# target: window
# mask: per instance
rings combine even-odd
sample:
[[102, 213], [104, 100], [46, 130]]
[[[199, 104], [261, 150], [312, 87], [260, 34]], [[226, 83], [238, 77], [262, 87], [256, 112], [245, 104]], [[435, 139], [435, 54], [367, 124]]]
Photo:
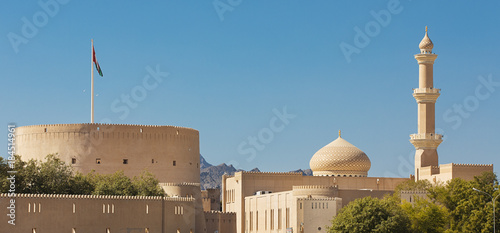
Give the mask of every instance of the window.
[[289, 208], [286, 208], [286, 223], [285, 228], [289, 228], [290, 226], [290, 213]]
[[32, 228], [32, 233], [36, 233], [36, 231], [37, 233], [36, 228]]
[[278, 229], [282, 229], [282, 209], [278, 209]]
[[154, 159], [152, 159], [152, 163], [154, 163]]
[[250, 226], [249, 224], [250, 231], [253, 231], [253, 213], [254, 212], [250, 211], [250, 216], [249, 214], [250, 222]]
[[72, 228], [72, 233], [76, 233], [76, 228]]
[[299, 209], [302, 209], [302, 203], [299, 204]]
[[260, 230], [259, 229], [259, 224], [258, 219], [259, 221], [258, 211], [256, 211], [256, 215], [255, 219], [256, 225], [256, 231]]
[[73, 213], [77, 212], [76, 211], [76, 206], [74, 202], [73, 204]]
[[72, 158], [72, 164], [76, 164], [76, 158]]
[[46, 129], [45, 127], [44, 132], [47, 132], [47, 128]]
[[140, 127], [140, 133], [144, 132], [143, 131], [142, 127], [141, 129]]
[[96, 164], [101, 164], [101, 159], [100, 158], [96, 158]]
[[106, 228], [106, 233], [110, 233], [110, 228]]
[[173, 166], [176, 166], [176, 161], [174, 159], [173, 164]]
[[145, 228], [145, 233], [149, 233], [149, 228]]
[[146, 214], [150, 213], [149, 212], [149, 205], [146, 204]]
[[270, 218], [271, 216], [270, 221], [270, 226], [271, 230], [274, 230], [274, 211], [272, 208], [270, 215], [271, 215]]
[[123, 159], [123, 164], [128, 164], [128, 159]]
[[264, 230], [267, 230], [267, 210], [265, 210], [265, 217], [264, 215], [265, 221], [265, 225], [264, 228], [265, 226]]

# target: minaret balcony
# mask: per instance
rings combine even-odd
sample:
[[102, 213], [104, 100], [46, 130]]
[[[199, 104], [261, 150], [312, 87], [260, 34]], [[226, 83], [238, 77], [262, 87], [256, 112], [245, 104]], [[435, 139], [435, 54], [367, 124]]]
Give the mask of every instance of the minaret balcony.
[[417, 102], [418, 103], [427, 102], [431, 103], [435, 103], [437, 99], [440, 95], [440, 89], [434, 88], [417, 88], [413, 89], [413, 95]]
[[416, 149], [436, 149], [443, 140], [442, 139], [443, 135], [430, 133], [432, 134], [411, 134], [410, 137], [410, 142], [414, 145]]
[[413, 91], [415, 93], [428, 93], [435, 94], [437, 93], [438, 95], [441, 89], [434, 88], [430, 87], [432, 88], [414, 88]]

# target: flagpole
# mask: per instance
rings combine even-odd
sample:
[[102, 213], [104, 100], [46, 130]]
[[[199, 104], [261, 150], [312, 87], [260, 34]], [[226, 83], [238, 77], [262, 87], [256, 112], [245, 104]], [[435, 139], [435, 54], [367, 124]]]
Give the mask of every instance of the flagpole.
[[93, 39], [91, 39], [91, 123], [94, 123], [94, 72], [93, 65], [94, 61], [93, 60], [94, 54], [93, 43]]

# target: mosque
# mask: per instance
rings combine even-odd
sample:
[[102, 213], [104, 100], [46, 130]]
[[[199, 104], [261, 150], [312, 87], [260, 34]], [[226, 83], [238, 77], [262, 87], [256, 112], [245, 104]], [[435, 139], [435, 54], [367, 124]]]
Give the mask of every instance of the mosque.
[[[0, 208], [5, 210], [14, 205], [16, 226], [9, 224], [2, 228], [10, 232], [110, 232], [245, 233], [289, 233], [298, 232], [303, 233], [326, 232], [325, 228], [340, 209], [355, 199], [370, 196], [379, 198], [392, 193], [397, 185], [410, 179], [429, 180], [434, 183], [444, 182], [457, 177], [469, 180], [485, 171], [493, 171], [493, 165], [451, 164], [439, 165], [437, 150], [443, 136], [435, 133], [435, 104], [441, 92], [433, 86], [433, 65], [437, 55], [432, 53], [433, 45], [426, 30], [425, 35], [419, 46], [421, 53], [414, 55], [419, 65], [419, 87], [412, 90], [418, 106], [418, 132], [410, 136], [410, 141], [415, 147], [415, 175], [407, 178], [373, 177], [367, 176], [372, 163], [366, 153], [344, 139], [339, 131], [338, 138], [317, 151], [309, 161], [313, 176], [305, 176], [301, 173], [261, 172], [238, 172], [233, 175], [222, 175], [221, 200], [222, 212], [217, 210], [218, 192], [202, 193], [200, 189], [200, 165], [199, 132], [194, 129], [171, 126], [97, 124], [70, 124], [26, 126], [16, 128], [16, 151], [22, 158], [43, 160], [47, 154], [58, 153], [63, 161], [73, 166], [75, 170], [85, 173], [94, 170], [99, 173], [108, 174], [122, 169], [127, 176], [135, 176], [145, 169], [153, 173], [159, 180], [168, 197], [145, 197], [39, 194], [17, 194], [14, 198], [7, 194], [0, 194]], [[13, 216], [2, 214], [1, 221], [8, 222]]]
[[398, 184], [412, 178], [416, 180], [428, 180], [433, 183], [444, 182], [458, 177], [469, 180], [485, 171], [493, 172], [493, 165], [467, 164], [450, 164], [438, 165], [438, 159], [437, 148], [442, 141], [442, 135], [435, 134], [435, 103], [440, 94], [438, 89], [433, 87], [433, 65], [437, 55], [431, 52], [434, 46], [428, 35], [427, 26], [425, 35], [419, 45], [420, 53], [414, 56], [419, 65], [419, 87], [413, 90], [413, 95], [417, 102], [418, 108], [418, 133], [410, 135], [410, 141], [415, 147], [415, 175], [405, 178], [367, 177], [371, 164], [367, 155], [341, 137], [340, 132], [338, 138], [316, 152], [310, 160], [310, 167], [313, 172], [313, 176], [304, 176], [299, 173], [271, 173], [239, 172], [232, 176], [223, 176], [222, 196], [223, 212], [231, 211], [236, 213], [237, 224], [236, 228], [238, 233], [249, 232], [298, 232], [302, 233], [325, 232], [325, 226], [330, 225], [331, 216], [336, 216], [340, 209], [354, 199], [370, 196], [380, 198], [387, 194], [392, 193]]

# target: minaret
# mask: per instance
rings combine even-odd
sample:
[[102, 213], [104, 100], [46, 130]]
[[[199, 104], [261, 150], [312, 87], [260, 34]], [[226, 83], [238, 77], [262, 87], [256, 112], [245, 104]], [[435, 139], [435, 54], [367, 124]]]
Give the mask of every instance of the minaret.
[[437, 55], [432, 53], [433, 44], [428, 36], [427, 27], [426, 28], [425, 36], [419, 44], [420, 54], [416, 54], [414, 58], [418, 61], [419, 67], [419, 87], [413, 90], [413, 95], [418, 104], [418, 133], [410, 135], [410, 142], [414, 145], [416, 150], [415, 157], [415, 180], [419, 180], [420, 176], [420, 168], [430, 166], [438, 166], [438, 159], [437, 148], [442, 141], [442, 135], [435, 134], [435, 103], [440, 94], [440, 89], [435, 89], [433, 86], [433, 65]]

